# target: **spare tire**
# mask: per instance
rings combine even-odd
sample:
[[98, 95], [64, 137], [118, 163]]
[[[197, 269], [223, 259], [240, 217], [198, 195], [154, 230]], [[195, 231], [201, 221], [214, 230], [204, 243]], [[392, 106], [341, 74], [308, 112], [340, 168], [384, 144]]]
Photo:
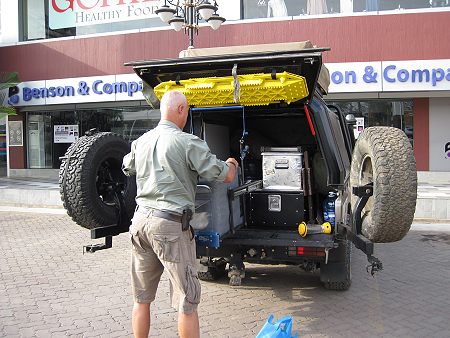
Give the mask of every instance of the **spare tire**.
[[[414, 217], [417, 195], [417, 176], [416, 165], [411, 145], [406, 135], [402, 130], [391, 127], [369, 127], [360, 134], [356, 143], [352, 158], [350, 181], [351, 187], [366, 185], [373, 182], [373, 194], [362, 211], [362, 234], [370, 240], [376, 243], [385, 243], [399, 241], [406, 235], [409, 230]], [[352, 194], [352, 208], [354, 209], [358, 196]]]
[[127, 141], [120, 136], [107, 132], [102, 132], [82, 137], [69, 147], [61, 163], [59, 174], [60, 195], [69, 216], [79, 225], [88, 229], [90, 229], [118, 224], [121, 204], [119, 198], [123, 200], [123, 214], [126, 219], [121, 221], [127, 222], [131, 220], [135, 207], [136, 185], [134, 176], [129, 178], [124, 175], [121, 169], [123, 157], [129, 152], [130, 147]]

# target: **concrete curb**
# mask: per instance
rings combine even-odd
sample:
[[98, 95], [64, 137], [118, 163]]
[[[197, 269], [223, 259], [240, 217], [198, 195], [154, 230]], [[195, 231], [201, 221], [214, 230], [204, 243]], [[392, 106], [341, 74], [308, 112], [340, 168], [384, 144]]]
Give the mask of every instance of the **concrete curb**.
[[432, 219], [438, 221], [443, 220], [446, 222], [450, 221], [450, 199], [444, 197], [438, 196], [434, 196], [434, 198], [430, 196], [425, 198], [423, 197], [418, 197], [416, 205], [415, 215], [415, 219]]
[[12, 206], [2, 205], [0, 207], [0, 212], [18, 212], [29, 213], [50, 214], [67, 214], [66, 210], [62, 208], [50, 208], [36, 207], [36, 208]]
[[440, 219], [428, 218], [416, 217], [418, 218], [414, 218], [413, 222], [416, 223], [422, 223], [429, 224], [427, 223], [438, 224], [450, 224], [450, 219]]
[[450, 232], [450, 221], [447, 223], [422, 223], [414, 222], [411, 226], [410, 232], [411, 231], [416, 231], [437, 232]]
[[63, 204], [61, 200], [59, 190], [45, 189], [20, 189], [2, 188], [0, 191], [0, 197], [2, 201], [2, 205], [5, 205], [19, 207], [33, 207], [48, 208], [46, 207], [55, 208], [63, 208]]

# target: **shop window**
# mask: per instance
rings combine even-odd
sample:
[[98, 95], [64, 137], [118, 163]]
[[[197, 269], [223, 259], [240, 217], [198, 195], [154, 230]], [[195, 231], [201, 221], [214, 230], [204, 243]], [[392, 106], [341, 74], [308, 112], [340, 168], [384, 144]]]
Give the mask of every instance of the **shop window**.
[[26, 31], [27, 40], [42, 39], [46, 37], [45, 32], [45, 9], [44, 2], [38, 1], [26, 1], [26, 8], [25, 6], [27, 20]]
[[[118, 31], [166, 26], [158, 17], [147, 17], [141, 20], [120, 21], [98, 24], [86, 24], [86, 21], [81, 25], [76, 25], [75, 14], [70, 10], [66, 10], [69, 2], [62, 0], [56, 0], [55, 5], [58, 7], [59, 11], [53, 9], [53, 4], [51, 0], [38, 1], [32, 0], [20, 0], [23, 35], [22, 39], [25, 41], [31, 40], [72, 36], [80, 35], [104, 33]], [[112, 11], [105, 10], [88, 16], [84, 15], [78, 16], [84, 20], [91, 20], [95, 23], [95, 17], [107, 16], [113, 15]], [[126, 6], [124, 13], [128, 11], [130, 7]], [[129, 15], [134, 15], [131, 11]], [[135, 11], [140, 11], [136, 8]]]
[[[21, 39], [25, 41], [30, 40], [43, 39], [106, 33], [120, 31], [162, 27], [168, 26], [153, 13], [160, 4], [155, 1], [106, 1], [107, 6], [100, 5], [100, 3], [92, 0], [81, 0], [73, 1], [74, 7], [77, 3], [92, 4], [98, 3], [96, 8], [82, 12], [76, 12], [69, 8], [72, 2], [65, 0], [19, 0], [20, 16], [23, 35]], [[415, 9], [450, 6], [450, 0], [295, 0], [221, 0], [219, 4], [219, 14], [224, 15], [228, 21], [232, 20], [298, 16], [305, 15], [325, 15], [344, 12], [351, 12], [352, 6], [354, 12], [380, 12], [390, 10]], [[121, 19], [116, 17], [119, 10], [122, 15]]]
[[138, 107], [121, 107], [119, 108], [81, 109], [69, 111], [41, 112], [29, 112], [27, 115], [27, 148], [28, 168], [52, 168], [57, 169], [60, 165], [60, 157], [64, 155], [71, 143], [76, 140], [86, 132], [94, 128], [102, 132], [113, 132], [123, 137], [130, 142], [134, 140], [157, 125], [160, 119], [160, 114], [159, 110], [150, 110], [146, 108]]
[[389, 126], [398, 128], [404, 131], [410, 140], [411, 144], [413, 144], [413, 104], [412, 100], [399, 101], [383, 100], [375, 100], [371, 101], [343, 101], [329, 102], [332, 104], [338, 106], [345, 115], [352, 114], [356, 119], [356, 124], [354, 130], [356, 138], [365, 128], [373, 126]]
[[159, 122], [160, 118], [160, 114], [159, 110], [150, 110], [146, 109], [127, 113], [123, 115], [119, 122], [118, 120], [111, 129], [112, 132], [119, 134], [123, 137], [130, 142], [136, 139], [143, 134], [148, 131], [156, 127]]
[[243, 18], [248, 19], [263, 18], [278, 17], [295, 16], [311, 14], [312, 15], [317, 15], [335, 13], [340, 13], [340, 0], [243, 0]]
[[74, 36], [76, 31], [74, 27], [66, 27], [54, 29], [49, 26], [49, 0], [40, 1], [30, 0], [19, 0], [20, 15], [23, 35], [21, 39], [25, 41], [41, 39], [65, 37], [70, 36]]
[[[160, 3], [156, 1], [148, 1], [144, 0], [138, 1], [106, 1], [82, 0], [71, 1], [65, 0], [20, 0], [23, 36], [23, 41], [50, 38], [54, 38], [92, 34], [160, 27], [168, 27], [154, 12], [159, 7]], [[227, 1], [226, 6], [233, 6], [235, 10], [231, 10], [233, 17], [240, 8], [240, 0], [232, 2]], [[223, 13], [220, 8], [225, 6], [224, 1], [219, 6], [219, 14]], [[85, 6], [90, 9], [81, 10], [79, 6]]]
[[52, 168], [52, 158], [53, 148], [51, 122], [51, 115], [44, 113], [29, 113], [27, 120], [27, 132], [28, 168]]
[[415, 9], [435, 7], [446, 7], [450, 5], [448, 0], [388, 0], [354, 0], [354, 12], [368, 12], [379, 11], [394, 10], [411, 9]]
[[450, 1], [448, 0], [429, 0], [431, 7], [446, 7], [450, 6]]

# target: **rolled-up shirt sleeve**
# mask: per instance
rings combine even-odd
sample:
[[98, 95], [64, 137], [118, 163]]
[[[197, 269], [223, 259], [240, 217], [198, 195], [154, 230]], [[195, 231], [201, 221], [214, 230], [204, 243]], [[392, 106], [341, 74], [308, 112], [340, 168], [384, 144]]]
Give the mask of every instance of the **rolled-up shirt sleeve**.
[[216, 155], [212, 154], [206, 142], [197, 137], [191, 137], [188, 142], [186, 153], [187, 162], [191, 170], [193, 170], [197, 172], [199, 176], [208, 180], [215, 180], [220, 182], [224, 182], [229, 169], [228, 165], [223, 161], [217, 158]]
[[131, 176], [136, 175], [135, 158], [135, 152], [136, 146], [135, 141], [133, 141], [131, 147], [131, 152], [124, 156], [122, 165], [122, 169], [123, 173], [127, 176]]

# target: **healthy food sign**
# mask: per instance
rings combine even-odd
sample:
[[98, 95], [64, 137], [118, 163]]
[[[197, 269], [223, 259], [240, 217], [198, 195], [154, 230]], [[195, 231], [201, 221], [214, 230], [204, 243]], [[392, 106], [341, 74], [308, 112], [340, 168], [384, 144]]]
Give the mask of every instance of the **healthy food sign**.
[[[51, 0], [49, 7], [49, 24], [50, 28], [55, 29], [86, 26], [109, 23], [156, 18], [155, 10], [162, 5], [164, 5], [164, 1], [156, 0]], [[239, 20], [241, 11], [240, 0], [216, 0], [219, 7], [219, 14], [229, 20]], [[159, 19], [156, 22], [163, 26], [168, 26]], [[181, 6], [184, 2], [184, 1], [179, 1]]]
[[160, 0], [51, 0], [49, 7], [49, 22], [50, 28], [55, 29], [70, 27], [83, 26], [141, 19], [146, 19], [157, 16], [154, 12], [160, 5]]
[[402, 61], [357, 62], [355, 63], [328, 63], [326, 65], [330, 72], [330, 84], [329, 93], [381, 92], [427, 91], [435, 91], [450, 90], [450, 59], [443, 59], [441, 60], [424, 60]]

